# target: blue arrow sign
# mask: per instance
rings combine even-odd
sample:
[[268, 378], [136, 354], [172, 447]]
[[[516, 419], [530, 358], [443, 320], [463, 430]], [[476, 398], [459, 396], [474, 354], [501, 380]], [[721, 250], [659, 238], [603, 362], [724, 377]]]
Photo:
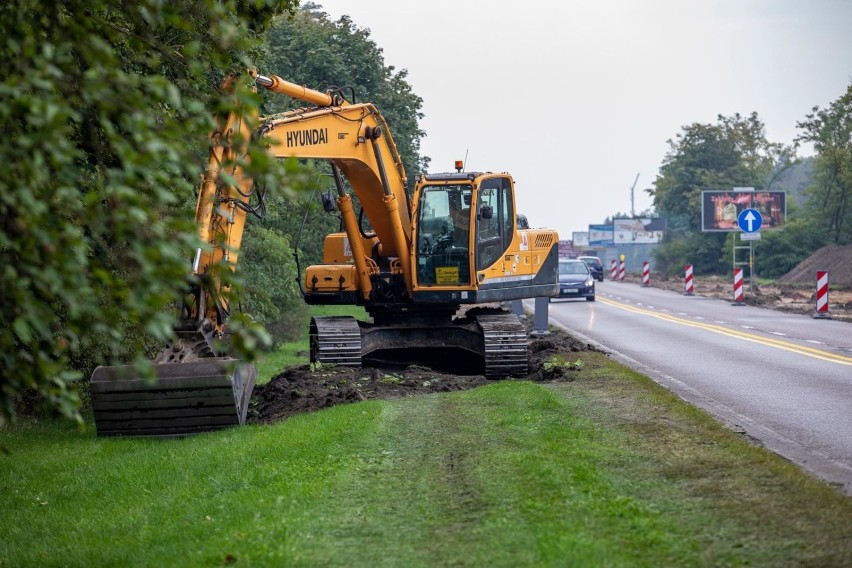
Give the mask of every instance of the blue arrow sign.
[[758, 210], [751, 208], [747, 208], [740, 212], [737, 219], [739, 227], [743, 232], [750, 233], [758, 231], [762, 224], [762, 215]]

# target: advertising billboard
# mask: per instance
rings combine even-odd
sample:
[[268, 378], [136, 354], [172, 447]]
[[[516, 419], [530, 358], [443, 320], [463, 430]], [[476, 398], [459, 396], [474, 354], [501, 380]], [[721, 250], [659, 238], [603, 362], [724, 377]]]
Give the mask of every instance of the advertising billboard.
[[786, 193], [782, 191], [702, 191], [702, 232], [740, 231], [737, 220], [740, 213], [745, 209], [753, 208], [759, 211], [762, 217], [761, 230], [782, 228], [785, 222], [786, 214]]
[[589, 247], [589, 232], [572, 232], [572, 238], [574, 247]]
[[558, 243], [558, 256], [561, 258], [573, 258], [577, 256], [577, 252], [574, 250], [572, 241], [566, 240], [559, 240]]
[[611, 225], [599, 224], [601, 225], [589, 225], [588, 238], [589, 242], [589, 246], [609, 246], [613, 244], [613, 234]]
[[613, 233], [613, 240], [615, 244], [626, 243], [641, 243], [645, 244], [654, 243], [659, 243], [662, 239], [666, 224], [664, 218], [615, 218], [612, 225]]

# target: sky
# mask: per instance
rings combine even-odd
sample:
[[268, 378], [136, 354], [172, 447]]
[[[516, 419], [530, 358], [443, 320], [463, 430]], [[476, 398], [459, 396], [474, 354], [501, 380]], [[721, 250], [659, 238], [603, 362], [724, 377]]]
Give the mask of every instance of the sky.
[[[646, 190], [652, 187], [672, 140], [690, 123], [715, 124], [719, 115], [758, 113], [769, 141], [790, 144], [801, 131], [795, 126], [816, 106], [824, 108], [841, 96], [852, 80], [852, 0], [563, 0], [529, 5], [522, 1], [478, 0], [432, 0], [421, 2], [398, 0], [315, 0], [334, 21], [347, 13], [358, 28], [369, 28], [372, 40], [382, 49], [386, 64], [408, 71], [407, 81], [423, 102], [421, 154], [431, 158], [430, 172], [453, 171], [454, 160], [466, 160], [465, 170], [508, 172], [515, 178], [518, 211], [526, 215], [532, 227], [555, 228], [563, 240], [618, 213], [645, 213], [653, 204]], [[807, 146], [798, 152], [802, 157], [813, 153]], [[286, 79], [286, 69], [275, 72]]]

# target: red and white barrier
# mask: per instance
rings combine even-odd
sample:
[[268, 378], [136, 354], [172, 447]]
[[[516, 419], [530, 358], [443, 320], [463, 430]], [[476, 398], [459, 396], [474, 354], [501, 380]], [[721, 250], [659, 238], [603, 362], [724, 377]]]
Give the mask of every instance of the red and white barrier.
[[625, 278], [625, 261], [621, 258], [619, 265], [619, 281], [623, 281]]
[[734, 274], [733, 293], [734, 305], [744, 305], [743, 288], [743, 269], [739, 268], [734, 268]]
[[650, 286], [650, 266], [648, 261], [643, 261], [642, 283], [642, 287], [646, 287]]
[[830, 319], [828, 312], [829, 280], [828, 275], [828, 271], [817, 271], [816, 286], [816, 312], [813, 318], [821, 318]]
[[694, 295], [693, 280], [693, 267], [690, 263], [684, 266], [685, 274], [685, 281], [684, 279], [685, 286], [685, 290], [684, 295]]
[[611, 278], [612, 280], [616, 280], [617, 276], [617, 261], [613, 259], [611, 262]]

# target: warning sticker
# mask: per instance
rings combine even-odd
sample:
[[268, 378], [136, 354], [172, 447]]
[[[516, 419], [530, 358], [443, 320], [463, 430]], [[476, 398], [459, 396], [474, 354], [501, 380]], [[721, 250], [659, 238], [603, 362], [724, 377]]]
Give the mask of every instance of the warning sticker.
[[436, 267], [436, 284], [459, 284], [459, 271], [458, 267]]

